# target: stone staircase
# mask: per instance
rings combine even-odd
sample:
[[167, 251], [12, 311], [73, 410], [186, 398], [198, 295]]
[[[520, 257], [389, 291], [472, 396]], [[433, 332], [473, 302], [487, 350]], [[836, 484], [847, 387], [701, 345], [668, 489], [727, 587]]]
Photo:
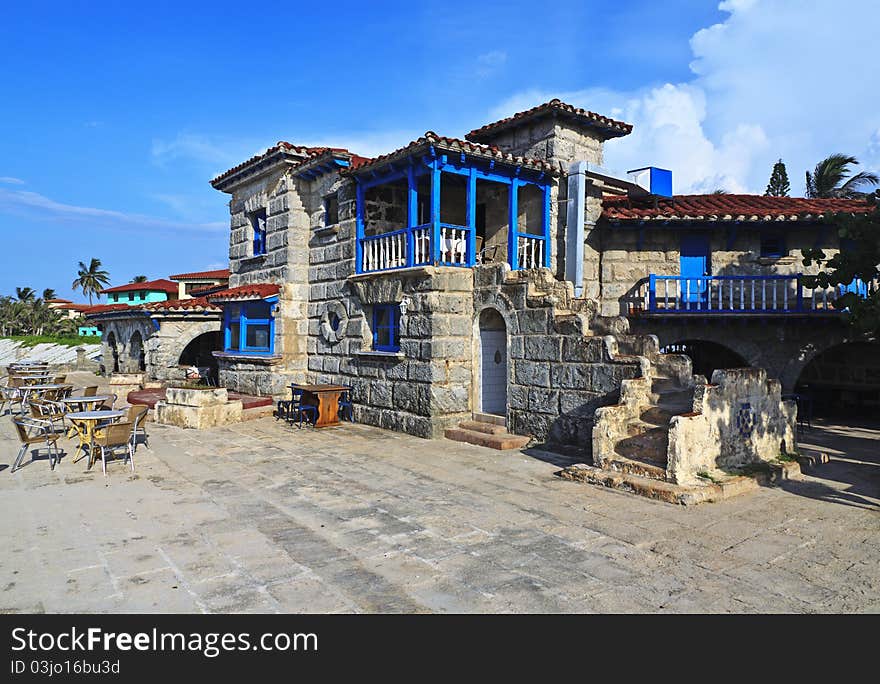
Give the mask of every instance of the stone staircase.
[[665, 481], [669, 479], [667, 471], [670, 421], [674, 416], [690, 414], [693, 409], [695, 380], [688, 357], [676, 354], [661, 354], [657, 348], [656, 338], [649, 336], [635, 336], [621, 335], [617, 337], [620, 349], [643, 357], [648, 362], [643, 368], [643, 377], [622, 381], [620, 405], [600, 409], [598, 416], [600, 439], [594, 439], [594, 462], [598, 467], [630, 475]]
[[452, 440], [502, 450], [517, 450], [523, 448], [529, 441], [528, 437], [512, 434], [507, 431], [505, 417], [490, 414], [475, 413], [471, 420], [462, 421], [456, 428], [450, 428], [445, 431], [445, 438]]

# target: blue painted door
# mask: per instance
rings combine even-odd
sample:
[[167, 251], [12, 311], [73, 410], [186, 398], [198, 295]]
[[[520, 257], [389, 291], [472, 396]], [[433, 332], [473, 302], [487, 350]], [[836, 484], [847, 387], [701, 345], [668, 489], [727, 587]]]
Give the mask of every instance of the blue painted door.
[[703, 278], [710, 275], [710, 253], [709, 236], [700, 234], [686, 234], [681, 237], [680, 262], [680, 274], [684, 280], [681, 283], [681, 298], [683, 302], [698, 303], [705, 302], [707, 289], [707, 283]]

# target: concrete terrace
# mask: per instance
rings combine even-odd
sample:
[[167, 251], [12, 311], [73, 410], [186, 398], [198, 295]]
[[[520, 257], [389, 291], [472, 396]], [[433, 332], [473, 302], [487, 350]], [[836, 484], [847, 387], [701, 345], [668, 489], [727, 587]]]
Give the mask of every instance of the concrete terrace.
[[559, 479], [553, 475], [566, 460], [547, 454], [504, 453], [446, 440], [430, 441], [357, 424], [321, 431], [292, 429], [268, 417], [205, 432], [148, 424], [152, 449], [138, 448], [134, 476], [119, 462], [108, 464], [108, 478], [66, 458], [52, 473], [44, 459], [8, 474], [17, 446], [8, 416], [0, 419], [0, 492], [5, 510], [0, 549], [0, 611], [43, 612], [880, 612], [880, 460], [877, 429], [815, 428], [804, 441], [831, 454], [832, 462], [805, 479], [721, 503], [684, 508]]

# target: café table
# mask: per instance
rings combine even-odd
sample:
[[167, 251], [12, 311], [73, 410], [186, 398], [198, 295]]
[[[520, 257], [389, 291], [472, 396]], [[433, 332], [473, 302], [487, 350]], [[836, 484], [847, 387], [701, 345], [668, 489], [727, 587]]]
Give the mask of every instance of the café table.
[[20, 388], [23, 396], [23, 403], [26, 403], [32, 394], [36, 394], [40, 396], [45, 393], [54, 390], [61, 390], [73, 386], [69, 384], [57, 384], [54, 383], [50, 384], [26, 385]]
[[349, 386], [326, 384], [316, 384], [308, 385], [290, 384], [291, 389], [303, 391], [302, 403], [306, 405], [313, 405], [317, 407], [317, 417], [314, 427], [321, 428], [339, 425], [340, 421], [338, 411], [340, 394], [350, 390]]
[[72, 410], [92, 410], [102, 403], [112, 398], [110, 395], [97, 395], [95, 396], [71, 396], [60, 400], [64, 405]]
[[85, 447], [89, 447], [89, 462], [88, 467], [91, 467], [91, 458], [93, 450], [93, 444], [94, 434], [97, 424], [102, 421], [113, 421], [125, 415], [125, 411], [117, 410], [103, 411], [78, 411], [67, 413], [66, 417], [75, 427], [79, 442], [73, 454], [73, 458], [72, 462], [75, 463], [80, 459], [76, 457], [81, 448], [85, 453]]

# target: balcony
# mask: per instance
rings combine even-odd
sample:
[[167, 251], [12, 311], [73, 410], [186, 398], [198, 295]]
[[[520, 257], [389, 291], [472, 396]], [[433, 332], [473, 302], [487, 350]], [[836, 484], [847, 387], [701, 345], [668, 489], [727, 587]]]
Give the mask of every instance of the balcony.
[[373, 169], [355, 176], [357, 183], [355, 272], [364, 274], [430, 265], [467, 268], [486, 262], [507, 261], [513, 270], [550, 267], [550, 179], [541, 172], [462, 154], [456, 156], [440, 154], [432, 148], [426, 156], [413, 156], [386, 169]]
[[866, 283], [858, 279], [846, 287], [807, 288], [802, 282], [802, 274], [762, 276], [734, 275], [697, 277], [663, 276], [653, 274], [638, 284], [629, 306], [629, 314], [654, 316], [681, 315], [729, 315], [809, 315], [814, 314], [837, 315], [842, 311], [834, 307], [834, 301], [845, 292], [854, 292], [864, 296], [878, 287], [877, 283]]

